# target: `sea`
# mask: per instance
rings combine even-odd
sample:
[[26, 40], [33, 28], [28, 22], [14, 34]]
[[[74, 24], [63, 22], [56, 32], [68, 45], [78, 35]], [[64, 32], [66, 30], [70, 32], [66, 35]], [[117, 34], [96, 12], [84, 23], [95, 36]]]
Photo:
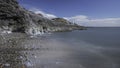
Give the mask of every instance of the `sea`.
[[[95, 28], [87, 28], [87, 30], [77, 30], [70, 32], [63, 32], [53, 33], [48, 36], [48, 38], [55, 40], [56, 41], [51, 42], [53, 45], [64, 46], [60, 49], [61, 51], [63, 47], [63, 52], [67, 52], [70, 54], [66, 55], [68, 54], [63, 55], [64, 58], [57, 62], [59, 63], [58, 65], [58, 68], [59, 68], [59, 65], [60, 64], [61, 64], [61, 67], [66, 68], [120, 68], [120, 28], [118, 27], [107, 27], [97, 28], [93, 27]], [[64, 65], [65, 62], [66, 65]], [[62, 62], [60, 63], [58, 62]], [[63, 62], [63, 66], [62, 65]], [[67, 48], [64, 48], [65, 47]], [[67, 67], [64, 67], [65, 66]]]

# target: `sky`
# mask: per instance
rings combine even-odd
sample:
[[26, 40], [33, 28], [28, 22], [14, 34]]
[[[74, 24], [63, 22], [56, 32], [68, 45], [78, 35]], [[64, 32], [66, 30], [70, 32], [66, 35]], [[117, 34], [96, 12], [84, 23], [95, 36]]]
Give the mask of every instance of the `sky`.
[[19, 1], [21, 6], [25, 7], [27, 9], [32, 11], [36, 13], [41, 13], [45, 16], [51, 19], [52, 18], [59, 17], [63, 17], [68, 20], [72, 22], [78, 23], [78, 24], [86, 26], [108, 26], [119, 27], [120, 25], [119, 20], [120, 22], [120, 0], [17, 0]]

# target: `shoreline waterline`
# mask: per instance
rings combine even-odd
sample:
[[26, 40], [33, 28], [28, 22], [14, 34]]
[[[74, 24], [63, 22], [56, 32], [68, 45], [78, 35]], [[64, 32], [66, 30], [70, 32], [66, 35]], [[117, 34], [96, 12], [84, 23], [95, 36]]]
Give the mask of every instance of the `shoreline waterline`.
[[16, 68], [22, 68], [20, 67], [27, 68], [68, 68], [118, 68], [120, 67], [119, 63], [120, 61], [119, 54], [120, 52], [119, 39], [118, 35], [119, 37], [120, 32], [118, 32], [119, 30], [119, 28], [111, 28], [107, 29], [99, 28], [90, 28], [90, 29], [82, 31], [77, 30], [79, 31], [65, 32], [61, 32], [49, 34], [45, 34], [40, 36], [32, 37], [28, 36], [25, 34], [18, 34], [20, 33], [14, 34], [3, 35], [1, 36], [0, 34], [0, 48], [1, 52], [0, 53], [1, 57], [0, 66], [2, 66], [4, 68], [6, 67], [11, 68], [9, 67]]

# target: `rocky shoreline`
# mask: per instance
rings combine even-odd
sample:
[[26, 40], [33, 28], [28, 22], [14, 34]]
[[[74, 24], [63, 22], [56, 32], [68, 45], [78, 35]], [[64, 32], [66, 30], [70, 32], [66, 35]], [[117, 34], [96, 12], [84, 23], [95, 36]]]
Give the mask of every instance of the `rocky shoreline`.
[[41, 14], [36, 14], [32, 12], [27, 10], [19, 5], [19, 3], [15, 0], [0, 0], [0, 7], [1, 5], [0, 12], [0, 33], [5, 33], [18, 32], [30, 34], [40, 34], [44, 32], [48, 32], [63, 31], [69, 31], [78, 29], [82, 30], [86, 28], [85, 27], [75, 24], [72, 23], [62, 18], [58, 18], [52, 19], [51, 20], [46, 18]]
[[[54, 46], [59, 48], [59, 46], [53, 45], [49, 46], [48, 44], [52, 42], [46, 43], [48, 41], [44, 41], [44, 38], [40, 39], [36, 39], [29, 36], [30, 35], [39, 35], [50, 32], [60, 32], [67, 31], [78, 30], [82, 30], [86, 29], [85, 27], [75, 24], [72, 23], [62, 18], [57, 18], [51, 19], [51, 20], [46, 18], [39, 14], [36, 14], [32, 12], [25, 9], [26, 8], [21, 7], [17, 1], [18, 0], [0, 0], [0, 68], [45, 68], [43, 67], [34, 67], [33, 64], [30, 59], [32, 57], [33, 62], [36, 57], [35, 53], [39, 52], [40, 53], [41, 51], [47, 51], [48, 53], [45, 54], [44, 52], [43, 53], [46, 55], [50, 55], [48, 54], [49, 52], [50, 47], [51, 49], [51, 50], [50, 53], [56, 53], [54, 54], [53, 55], [56, 55], [58, 58], [57, 53], [58, 52], [52, 52], [54, 51], [52, 50], [57, 51], [57, 50], [52, 49]], [[62, 52], [60, 56], [61, 56], [62, 56], [64, 52]], [[52, 56], [51, 58], [53, 57], [52, 54], [49, 56]], [[49, 59], [48, 56], [47, 59]], [[43, 57], [45, 60], [44, 56]], [[43, 66], [42, 64], [41, 66]]]
[[35, 55], [35, 54], [31, 52], [35, 51], [39, 51], [37, 52], [43, 51], [47, 51], [48, 49], [47, 47], [43, 47], [42, 43], [39, 41], [42, 41], [34, 38], [31, 38], [27, 35], [23, 33], [13, 33], [11, 34], [6, 34], [0, 35], [0, 68], [32, 68], [30, 67], [34, 68], [32, 62], [31, 64], [31, 59], [28, 57], [34, 57]]
[[[59, 58], [61, 60], [62, 58], [65, 59], [67, 58], [67, 55], [69, 55], [69, 50], [70, 52], [69, 48], [62, 44], [65, 44], [60, 42], [59, 42], [54, 39], [49, 38], [42, 36], [38, 38], [39, 37], [32, 37], [32, 38], [27, 35], [28, 34], [22, 33], [12, 33], [10, 34], [4, 34], [0, 35], [0, 42], [1, 40], [0, 45], [0, 68], [43, 68], [47, 67], [52, 68], [59, 68], [59, 63], [60, 63]], [[60, 64], [60, 66], [61, 66], [65, 67], [64, 66], [70, 67], [71, 66], [66, 63], [62, 63], [62, 65]], [[52, 43], [50, 42], [54, 42], [54, 44]], [[79, 66], [78, 64], [76, 68]], [[71, 67], [74, 68], [74, 67], [75, 66]], [[67, 49], [67, 53], [66, 51]]]

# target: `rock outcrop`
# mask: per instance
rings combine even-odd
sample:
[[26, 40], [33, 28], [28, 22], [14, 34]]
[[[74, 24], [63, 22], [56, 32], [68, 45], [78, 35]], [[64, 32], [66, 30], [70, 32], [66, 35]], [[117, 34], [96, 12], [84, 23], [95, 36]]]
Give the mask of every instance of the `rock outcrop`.
[[27, 10], [19, 5], [19, 3], [15, 0], [0, 0], [0, 32], [7, 31], [16, 32], [20, 32], [30, 34], [40, 34], [44, 32], [59, 31], [73, 30], [76, 29], [83, 29], [83, 27], [73, 24], [72, 24], [68, 21], [64, 19], [60, 18], [57, 18], [50, 20], [44, 17], [40, 14], [36, 14], [32, 12]]

